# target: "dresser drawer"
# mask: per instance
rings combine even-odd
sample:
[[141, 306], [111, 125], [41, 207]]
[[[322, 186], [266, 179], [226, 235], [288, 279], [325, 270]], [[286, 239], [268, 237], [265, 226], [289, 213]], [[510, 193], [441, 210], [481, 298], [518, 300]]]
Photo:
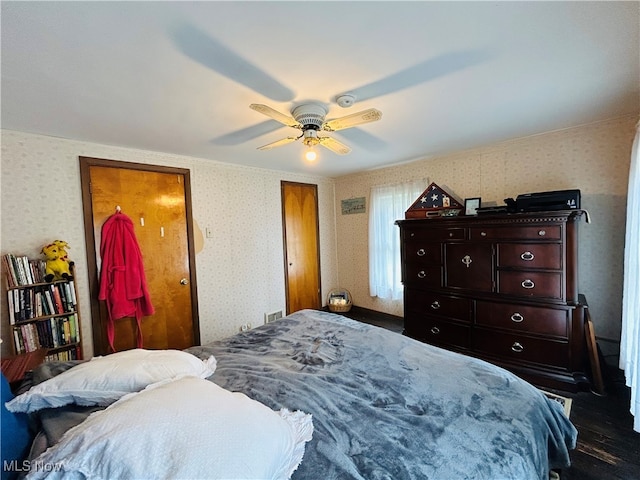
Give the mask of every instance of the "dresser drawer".
[[529, 239], [544, 240], [560, 240], [562, 235], [562, 230], [560, 225], [541, 225], [536, 226], [532, 225], [526, 226], [495, 226], [491, 226], [470, 228], [470, 239], [474, 241], [483, 240], [500, 240], [504, 239], [521, 240]]
[[414, 314], [409, 314], [405, 319], [405, 333], [412, 337], [435, 345], [452, 346], [463, 348], [469, 348], [471, 344], [471, 331], [470, 326], [462, 325], [433, 317]]
[[430, 243], [423, 241], [412, 241], [406, 243], [404, 247], [405, 261], [410, 264], [423, 264], [440, 265], [442, 261], [441, 243]]
[[404, 240], [407, 242], [412, 242], [416, 240], [431, 242], [437, 242], [445, 240], [461, 240], [465, 239], [466, 229], [464, 228], [425, 228], [407, 227], [404, 231]]
[[498, 243], [497, 248], [498, 267], [503, 267], [526, 268], [535, 268], [562, 269], [562, 245], [558, 244], [541, 244], [519, 243], [510, 244], [502, 243]]
[[535, 338], [514, 334], [503, 333], [477, 328], [474, 332], [474, 350], [512, 361], [530, 362], [563, 368], [569, 368], [570, 352], [568, 342]]
[[558, 299], [563, 299], [562, 280], [562, 274], [559, 272], [543, 272], [521, 271], [498, 271], [498, 293], [503, 294], [515, 295], [525, 297], [534, 297]]
[[414, 312], [422, 314], [429, 314], [456, 319], [457, 320], [467, 322], [471, 322], [471, 300], [466, 298], [435, 294], [430, 292], [419, 292], [407, 289], [405, 292], [404, 303], [405, 312]]
[[459, 288], [476, 291], [491, 292], [493, 287], [493, 252], [492, 245], [480, 243], [462, 242], [464, 243], [445, 243], [445, 259], [446, 271], [445, 286], [450, 287]]
[[553, 309], [549, 308], [514, 304], [494, 303], [483, 301], [476, 301], [476, 324], [480, 326], [494, 327], [524, 332], [567, 338], [569, 317], [567, 310]]
[[428, 289], [440, 287], [442, 282], [442, 267], [438, 265], [432, 266], [417, 264], [405, 264], [403, 271], [404, 276], [403, 281], [406, 286], [410, 286], [416, 288], [421, 288]]

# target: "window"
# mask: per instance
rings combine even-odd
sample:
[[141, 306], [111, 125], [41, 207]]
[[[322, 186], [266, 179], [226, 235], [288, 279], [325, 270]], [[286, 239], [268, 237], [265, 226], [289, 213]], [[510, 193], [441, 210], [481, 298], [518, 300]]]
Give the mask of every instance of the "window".
[[624, 259], [623, 305], [622, 310], [622, 329], [619, 366], [625, 373], [626, 385], [631, 387], [631, 403], [630, 410], [634, 418], [634, 430], [640, 433], [640, 318], [638, 314], [640, 310], [640, 150], [640, 121], [636, 126], [636, 134], [632, 149], [632, 154], [630, 164], [629, 183], [627, 201], [627, 214]]
[[393, 223], [399, 219], [403, 219], [406, 211], [425, 188], [422, 180], [392, 185], [373, 186], [371, 190], [369, 225], [369, 277], [370, 295], [385, 299], [398, 300], [402, 298], [403, 289], [401, 281], [400, 242], [399, 228]]

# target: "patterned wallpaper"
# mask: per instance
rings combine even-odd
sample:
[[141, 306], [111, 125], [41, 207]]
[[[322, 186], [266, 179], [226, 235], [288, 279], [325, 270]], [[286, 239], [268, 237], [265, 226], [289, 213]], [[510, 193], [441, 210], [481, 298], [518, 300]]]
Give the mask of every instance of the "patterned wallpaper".
[[[249, 322], [255, 326], [264, 322], [264, 313], [285, 309], [284, 269], [280, 191], [280, 180], [317, 184], [319, 197], [321, 265], [323, 300], [331, 288], [337, 286], [336, 245], [334, 218], [334, 180], [314, 176], [296, 175], [263, 169], [240, 167], [208, 160], [87, 143], [12, 131], [2, 130], [1, 191], [1, 255], [10, 252], [38, 258], [41, 246], [53, 239], [62, 238], [70, 244], [69, 255], [76, 263], [82, 322], [83, 347], [86, 357], [93, 353], [80, 179], [78, 156], [84, 156], [184, 168], [190, 169], [194, 220], [199, 229], [212, 228], [213, 238], [199, 236], [201, 245], [196, 256], [201, 337], [202, 343], [237, 333], [241, 324]], [[2, 309], [2, 337], [7, 338], [8, 324], [5, 301], [1, 301]], [[10, 341], [2, 345], [2, 353], [11, 353]], [[251, 194], [253, 202], [246, 202], [247, 193]], [[2, 298], [7, 298], [3, 289]]]
[[592, 222], [580, 224], [579, 267], [580, 292], [586, 295], [598, 337], [620, 341], [623, 257], [626, 199], [629, 165], [636, 117], [628, 116], [599, 123], [528, 137], [486, 147], [342, 177], [336, 179], [336, 218], [338, 245], [338, 273], [341, 287], [351, 290], [355, 305], [400, 316], [403, 311], [402, 301], [386, 301], [370, 297], [368, 291], [368, 216], [364, 214], [341, 215], [340, 200], [367, 196], [367, 210], [370, 188], [375, 185], [396, 183], [417, 178], [424, 179], [424, 185], [434, 182], [462, 200], [471, 197], [481, 197], [483, 206], [494, 204], [503, 205], [503, 199], [525, 193], [580, 188], [583, 208], [589, 212]]
[[[90, 314], [78, 156], [86, 156], [191, 169], [194, 222], [201, 229], [212, 226], [213, 238], [200, 237], [202, 246], [196, 255], [201, 333], [202, 343], [236, 333], [242, 323], [261, 324], [265, 312], [285, 309], [283, 257], [280, 202], [280, 180], [318, 184], [319, 197], [322, 283], [322, 299], [336, 285], [351, 290], [356, 305], [401, 316], [403, 303], [368, 297], [367, 214], [341, 215], [340, 200], [366, 196], [369, 209], [369, 190], [373, 185], [394, 183], [418, 178], [438, 184], [461, 199], [480, 196], [484, 205], [529, 192], [579, 188], [582, 194], [582, 206], [589, 211], [593, 223], [580, 226], [580, 289], [587, 297], [598, 337], [618, 341], [620, 332], [623, 248], [628, 167], [636, 117], [624, 117], [603, 122], [510, 141], [495, 145], [332, 179], [236, 166], [214, 161], [61, 139], [5, 130], [1, 131], [2, 148], [0, 194], [0, 253], [14, 252], [37, 257], [41, 246], [54, 238], [63, 238], [71, 244], [70, 257], [76, 261], [81, 303], [83, 345], [86, 355], [93, 353]], [[258, 210], [243, 201], [247, 191], [264, 205]], [[6, 302], [2, 301], [2, 337], [7, 330]], [[7, 341], [2, 346], [2, 353], [11, 351]]]

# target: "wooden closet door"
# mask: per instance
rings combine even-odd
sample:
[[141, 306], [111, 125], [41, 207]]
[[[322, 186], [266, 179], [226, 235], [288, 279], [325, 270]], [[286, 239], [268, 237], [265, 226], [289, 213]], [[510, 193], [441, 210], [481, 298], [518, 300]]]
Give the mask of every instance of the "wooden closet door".
[[[184, 349], [199, 343], [197, 312], [195, 305], [195, 276], [192, 270], [193, 260], [190, 251], [190, 240], [187, 210], [184, 174], [133, 168], [121, 165], [116, 166], [88, 165], [88, 175], [92, 230], [95, 255], [96, 275], [98, 279], [101, 264], [100, 253], [101, 229], [106, 220], [115, 213], [117, 205], [133, 221], [135, 232], [142, 254], [151, 301], [155, 308], [155, 314], [142, 318], [143, 347], [149, 349]], [[115, 320], [115, 347], [117, 351], [135, 348], [137, 344], [137, 324], [133, 318]], [[94, 354], [108, 354], [106, 335], [107, 314], [104, 302], [99, 302], [98, 319], [94, 318]], [[92, 301], [97, 301], [97, 294], [92, 290]]]
[[306, 308], [317, 309], [321, 308], [320, 287], [320, 266], [317, 185], [288, 182], [281, 182], [284, 238], [286, 297], [287, 314]]

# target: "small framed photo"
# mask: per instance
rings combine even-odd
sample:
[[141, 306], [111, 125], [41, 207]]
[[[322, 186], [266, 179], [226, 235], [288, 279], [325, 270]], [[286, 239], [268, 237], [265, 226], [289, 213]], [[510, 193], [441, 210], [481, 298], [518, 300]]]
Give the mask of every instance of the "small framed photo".
[[477, 215], [477, 209], [480, 208], [481, 203], [481, 199], [482, 198], [479, 197], [475, 198], [469, 198], [465, 199], [465, 215]]

